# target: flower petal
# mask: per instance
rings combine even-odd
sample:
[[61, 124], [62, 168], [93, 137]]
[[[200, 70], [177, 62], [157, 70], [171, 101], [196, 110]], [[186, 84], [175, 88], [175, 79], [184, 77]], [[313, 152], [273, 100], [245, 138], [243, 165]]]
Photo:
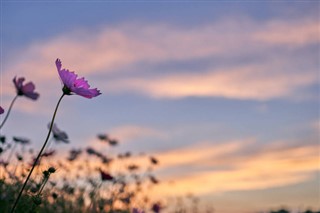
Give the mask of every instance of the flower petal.
[[23, 86], [22, 89], [23, 92], [30, 92], [34, 91], [35, 87], [35, 85], [31, 82], [29, 82]]
[[62, 68], [62, 64], [60, 60], [61, 59], [57, 59], [55, 63], [61, 80], [64, 85], [64, 89], [65, 87], [68, 89], [64, 90], [63, 88], [64, 93], [70, 95], [70, 92], [84, 97], [89, 98], [95, 97], [101, 94], [99, 90], [96, 89], [98, 88], [90, 89], [89, 90], [90, 86], [85, 78], [76, 78], [79, 76], [73, 72], [71, 72], [67, 69], [60, 69]]
[[61, 80], [65, 86], [67, 86], [71, 91], [74, 86], [74, 83], [77, 77], [77, 75], [73, 72], [68, 71], [70, 70], [62, 69], [64, 70], [60, 70], [59, 73]]
[[73, 72], [68, 71], [70, 70], [64, 69], [60, 69], [62, 68], [62, 64], [60, 59], [57, 59], [55, 63], [61, 80], [63, 84], [69, 88], [71, 90], [74, 84], [75, 79], [76, 81], [77, 75]]
[[27, 92], [29, 93], [24, 93], [25, 96], [33, 100], [37, 100], [39, 96], [39, 93], [33, 92]]
[[74, 88], [73, 92], [76, 93], [76, 94], [90, 99], [97, 96], [101, 94], [99, 90], [97, 88], [93, 89], [79, 88]]
[[61, 60], [60, 59], [56, 59], [56, 62], [55, 63], [58, 71], [60, 71], [62, 66]]
[[4, 113], [4, 109], [0, 106], [0, 114], [3, 114]]
[[87, 81], [83, 78], [78, 78], [80, 79], [76, 79], [75, 83], [74, 81], [74, 86], [78, 88], [83, 88], [88, 89], [90, 86]]
[[29, 82], [23, 86], [21, 90], [25, 96], [30, 98], [34, 100], [36, 100], [39, 96], [39, 94], [35, 92], [34, 93], [35, 87], [35, 85], [31, 82]]
[[20, 79], [19, 77], [17, 81], [16, 77], [14, 77], [13, 82], [17, 90], [21, 90], [23, 83], [23, 81], [26, 79], [22, 77]]

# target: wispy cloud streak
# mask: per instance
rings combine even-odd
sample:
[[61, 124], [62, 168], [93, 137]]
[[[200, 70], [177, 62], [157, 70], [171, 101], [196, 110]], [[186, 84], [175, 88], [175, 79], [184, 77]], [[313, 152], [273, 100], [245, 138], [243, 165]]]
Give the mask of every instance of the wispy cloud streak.
[[198, 73], [171, 74], [164, 76], [146, 79], [142, 78], [135, 78], [123, 79], [111, 82], [105, 87], [114, 92], [132, 91], [152, 96], [158, 98], [172, 98], [195, 97], [223, 97], [237, 99], [266, 100], [277, 98], [288, 97], [292, 98], [296, 96], [296, 91], [300, 89], [317, 83], [317, 76], [316, 72], [308, 72], [303, 74], [299, 73], [293, 73], [289, 74], [278, 70], [273, 70], [272, 65], [268, 65], [262, 64], [263, 65], [241, 67], [219, 70], [208, 71], [200, 74]]
[[[273, 20], [265, 22], [256, 22], [248, 18], [240, 18], [236, 19], [224, 19], [202, 26], [183, 28], [162, 24], [151, 25], [143, 24], [130, 24], [114, 27], [102, 28], [95, 34], [85, 30], [70, 32], [35, 43], [31, 44], [23, 49], [10, 63], [11, 67], [4, 67], [4, 73], [3, 78], [12, 78], [12, 74], [26, 75], [39, 82], [40, 89], [45, 88], [49, 91], [58, 85], [49, 83], [56, 75], [53, 63], [57, 57], [62, 58], [69, 67], [82, 73], [102, 76], [107, 92], [128, 92], [133, 91], [140, 94], [161, 98], [180, 98], [192, 96], [209, 97], [223, 97], [239, 99], [267, 100], [280, 97], [290, 97], [295, 96], [296, 92], [316, 83], [317, 65], [314, 59], [299, 54], [300, 49], [319, 44], [319, 33], [316, 21], [309, 19], [304, 19], [300, 21], [285, 21]], [[186, 69], [181, 73], [181, 67], [172, 68], [170, 73], [162, 74], [155, 68], [160, 64], [176, 61], [183, 63], [190, 61], [207, 60], [216, 60], [220, 58], [225, 59], [225, 65], [218, 67], [211, 63], [208, 68], [195, 70]], [[249, 61], [233, 64], [239, 59], [245, 56], [253, 59]], [[135, 72], [138, 77], [130, 78], [120, 73]], [[2, 93], [7, 93], [9, 86], [4, 80]], [[294, 29], [299, 29], [298, 34]], [[261, 60], [262, 55], [265, 59]]]
[[[250, 140], [245, 140], [242, 142], [229, 142], [221, 145], [201, 146], [196, 146], [185, 149], [176, 150], [165, 153], [158, 153], [162, 170], [174, 171], [184, 164], [188, 166], [188, 171], [183, 172], [181, 168], [175, 176], [167, 176], [167, 181], [174, 180], [174, 183], [165, 184], [158, 188], [156, 192], [170, 196], [173, 186], [175, 189], [175, 193], [182, 195], [192, 192], [198, 194], [218, 193], [227, 191], [240, 190], [252, 190], [283, 186], [297, 183], [305, 181], [314, 176], [316, 171], [319, 171], [318, 162], [318, 144], [313, 144], [296, 146], [284, 145], [279, 149], [278, 142], [258, 148], [252, 149], [255, 145], [254, 141]], [[184, 156], [182, 161], [181, 156]]]

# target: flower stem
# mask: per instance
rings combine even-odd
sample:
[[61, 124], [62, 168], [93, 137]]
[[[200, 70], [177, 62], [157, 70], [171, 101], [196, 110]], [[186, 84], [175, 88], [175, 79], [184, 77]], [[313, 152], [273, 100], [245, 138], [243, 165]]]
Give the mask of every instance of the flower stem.
[[61, 101], [65, 94], [62, 94], [62, 95], [59, 100], [56, 106], [52, 119], [50, 126], [49, 131], [47, 135], [46, 139], [37, 157], [34, 162], [32, 167], [25, 181], [23, 186], [22, 187], [16, 200], [11, 210], [11, 213], [13, 213], [23, 192], [24, 188], [25, 188], [28, 181], [35, 167], [36, 166], [39, 159], [47, 143], [50, 136], [50, 135], [53, 125], [58, 108]]
[[[51, 144], [52, 138], [48, 141], [46, 148], [45, 146], [44, 152], [46, 152], [49, 148]], [[40, 164], [43, 156], [40, 156], [38, 163], [39, 161], [39, 165]]]
[[46, 184], [49, 179], [50, 175], [49, 176], [45, 178], [39, 191], [38, 192], [37, 196], [40, 196]]
[[11, 111], [12, 107], [14, 103], [18, 97], [18, 95], [16, 95], [12, 101], [9, 108], [7, 113], [4, 119], [0, 125], [0, 130], [2, 128], [8, 117]]

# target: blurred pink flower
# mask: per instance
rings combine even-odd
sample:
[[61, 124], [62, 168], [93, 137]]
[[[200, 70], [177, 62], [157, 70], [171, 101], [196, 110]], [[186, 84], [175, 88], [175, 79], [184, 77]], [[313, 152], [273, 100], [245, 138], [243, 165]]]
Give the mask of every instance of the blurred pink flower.
[[3, 114], [4, 113], [4, 109], [0, 106], [0, 114]]
[[114, 180], [114, 177], [109, 174], [110, 173], [105, 172], [100, 169], [99, 172], [100, 170], [101, 180], [104, 181], [110, 181]]
[[73, 161], [77, 159], [77, 158], [82, 152], [82, 150], [81, 149], [75, 150], [77, 149], [72, 149], [69, 153], [68, 161], [69, 159], [69, 161]]
[[[52, 127], [53, 138], [54, 138], [56, 142], [60, 142], [60, 141], [65, 143], [69, 143], [69, 139], [67, 133], [61, 130], [57, 127], [56, 123], [54, 123]], [[50, 129], [51, 122], [50, 124], [49, 122], [48, 127]]]
[[130, 171], [134, 171], [139, 169], [139, 166], [135, 165], [136, 164], [132, 164], [128, 166], [128, 170]]
[[152, 209], [153, 212], [156, 213], [160, 213], [161, 207], [162, 206], [158, 203], [154, 203], [156, 204], [153, 204]]
[[90, 90], [90, 86], [87, 81], [83, 78], [76, 78], [79, 76], [73, 72], [71, 72], [67, 69], [60, 69], [62, 68], [62, 64], [60, 60], [61, 59], [57, 59], [55, 63], [61, 80], [63, 84], [64, 84], [63, 89], [64, 94], [68, 95], [75, 94], [88, 98], [92, 98], [97, 96], [101, 94], [99, 90], [97, 88], [91, 89]]
[[97, 136], [99, 140], [106, 141], [110, 140], [109, 139], [108, 135], [106, 134], [98, 134], [98, 136]]
[[144, 211], [136, 208], [133, 208], [132, 213], [146, 213]]
[[13, 136], [13, 138], [14, 142], [19, 143], [23, 145], [26, 145], [31, 143], [29, 139], [26, 138]]
[[9, 162], [2, 160], [0, 160], [0, 167], [2, 165], [5, 169], [9, 164]]
[[49, 157], [53, 156], [56, 152], [55, 150], [50, 150], [52, 151], [47, 151], [42, 154], [41, 156], [44, 157]]
[[35, 87], [35, 85], [31, 82], [29, 82], [24, 85], [23, 84], [25, 78], [23, 77], [16, 79], [16, 77], [14, 77], [13, 82], [16, 88], [17, 94], [17, 95], [22, 96], [24, 95], [25, 96], [33, 100], [37, 100], [39, 96], [39, 94], [35, 92], [34, 93]]
[[154, 176], [150, 175], [149, 177], [151, 182], [154, 184], [158, 184], [159, 182]]
[[151, 163], [155, 165], [158, 164], [158, 161], [155, 157], [151, 156], [150, 159]]

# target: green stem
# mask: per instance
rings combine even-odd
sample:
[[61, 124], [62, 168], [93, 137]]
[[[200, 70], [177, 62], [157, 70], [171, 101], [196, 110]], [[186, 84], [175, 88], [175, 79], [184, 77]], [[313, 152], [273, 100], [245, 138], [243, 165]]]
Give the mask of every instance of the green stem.
[[49, 179], [50, 175], [49, 176], [45, 178], [39, 191], [37, 195], [38, 196], [40, 196], [46, 184]]
[[18, 95], [16, 95], [12, 101], [9, 108], [7, 113], [5, 117], [0, 126], [0, 130], [2, 128], [8, 117], [10, 113], [14, 103], [18, 97]]
[[[50, 173], [48, 177], [44, 177], [42, 184], [40, 189], [35, 197], [41, 198], [40, 197], [42, 192], [44, 188], [44, 187], [49, 179], [50, 175]], [[35, 210], [37, 207], [37, 206], [33, 201], [32, 207], [30, 213], [33, 212], [35, 212]]]
[[25, 181], [23, 186], [20, 191], [18, 196], [11, 210], [11, 213], [13, 213], [16, 207], [24, 189], [25, 188], [28, 181], [39, 159], [47, 143], [50, 136], [50, 135], [53, 125], [58, 108], [61, 101], [65, 94], [63, 93], [58, 102], [55, 109], [50, 126], [49, 131], [47, 135], [46, 139], [37, 157], [34, 162], [32, 167]]

